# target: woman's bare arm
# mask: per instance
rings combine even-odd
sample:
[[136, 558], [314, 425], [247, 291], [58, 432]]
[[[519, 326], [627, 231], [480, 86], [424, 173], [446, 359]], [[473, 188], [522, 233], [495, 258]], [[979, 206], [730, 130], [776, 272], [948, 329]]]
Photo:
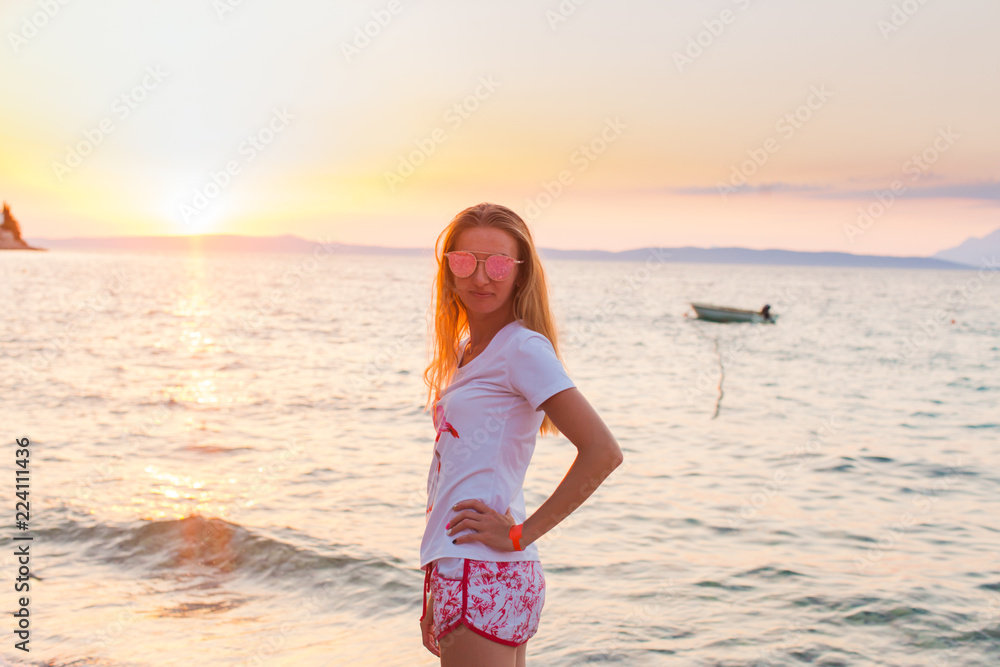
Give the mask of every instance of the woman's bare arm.
[[588, 498], [623, 460], [623, 454], [617, 442], [604, 422], [578, 389], [574, 387], [560, 392], [549, 398], [540, 406], [560, 431], [579, 451], [569, 470], [552, 494], [523, 524], [521, 544], [522, 548], [538, 539], [567, 517]]
[[[576, 387], [559, 392], [540, 405], [562, 434], [579, 450], [569, 470], [550, 497], [524, 522], [519, 542], [522, 549], [549, 531], [578, 508], [623, 461], [621, 449], [606, 425]], [[465, 499], [451, 508], [457, 512], [446, 527], [448, 536], [472, 529], [452, 541], [456, 544], [478, 541], [500, 550], [513, 550], [513, 545], [507, 531], [514, 521], [508, 508], [506, 517], [477, 499]]]

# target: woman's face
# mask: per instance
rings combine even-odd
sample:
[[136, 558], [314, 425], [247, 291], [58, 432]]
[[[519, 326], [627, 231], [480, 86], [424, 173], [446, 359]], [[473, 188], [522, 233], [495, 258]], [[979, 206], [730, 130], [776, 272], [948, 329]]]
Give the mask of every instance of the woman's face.
[[[476, 270], [472, 275], [462, 278], [452, 275], [458, 296], [468, 311], [481, 315], [487, 315], [511, 306], [513, 295], [522, 265], [515, 264], [509, 276], [501, 281], [493, 281], [486, 275], [485, 262], [477, 262]], [[493, 254], [503, 254], [520, 261], [516, 240], [507, 232], [496, 228], [484, 227], [475, 227], [463, 230], [456, 239], [452, 250], [472, 252], [478, 259], [483, 260]]]

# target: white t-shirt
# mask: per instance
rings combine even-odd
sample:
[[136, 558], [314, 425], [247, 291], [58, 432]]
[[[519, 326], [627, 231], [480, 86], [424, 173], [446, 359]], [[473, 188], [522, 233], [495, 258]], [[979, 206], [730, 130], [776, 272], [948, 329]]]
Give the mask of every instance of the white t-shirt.
[[[523, 483], [534, 449], [537, 434], [545, 415], [538, 407], [556, 393], [576, 386], [566, 373], [550, 342], [544, 335], [526, 328], [520, 320], [515, 320], [498, 331], [482, 353], [457, 369], [448, 387], [440, 394], [432, 412], [437, 435], [428, 476], [426, 522], [420, 553], [422, 570], [437, 558], [442, 575], [461, 579], [460, 558], [493, 561], [539, 561], [536, 543], [529, 544], [523, 551], [500, 551], [479, 542], [453, 544], [452, 539], [474, 531], [466, 530], [449, 536], [445, 527], [458, 512], [450, 508], [464, 499], [479, 499], [502, 515], [509, 507], [516, 523], [523, 523], [526, 517]], [[465, 349], [467, 338], [461, 342], [461, 349]]]

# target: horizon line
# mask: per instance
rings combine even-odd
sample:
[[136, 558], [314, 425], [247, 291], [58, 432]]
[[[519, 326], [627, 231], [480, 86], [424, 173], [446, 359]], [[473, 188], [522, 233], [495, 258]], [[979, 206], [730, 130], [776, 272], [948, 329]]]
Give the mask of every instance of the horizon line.
[[[260, 239], [275, 238], [295, 238], [306, 242], [329, 245], [333, 244], [350, 247], [372, 247], [398, 251], [403, 250], [422, 251], [433, 250], [433, 246], [389, 246], [380, 244], [348, 243], [340, 241], [326, 241], [306, 237], [290, 233], [261, 235], [226, 233], [204, 234], [109, 235], [105, 236], [31, 237], [31, 242], [89, 240], [152, 239], [240, 238]], [[859, 257], [881, 257], [935, 259], [934, 255], [904, 255], [862, 254], [840, 250], [801, 250], [774, 247], [762, 248], [752, 248], [744, 246], [722, 246], [718, 245], [702, 246], [686, 245], [680, 246], [648, 245], [618, 250], [609, 250], [597, 248], [560, 248], [536, 245], [537, 249], [552, 250], [563, 252], [600, 252], [614, 254], [630, 252], [652, 248], [657, 249], [737, 250], [747, 250], [757, 252], [767, 252], [771, 251], [815, 254], [826, 253], [849, 255]]]

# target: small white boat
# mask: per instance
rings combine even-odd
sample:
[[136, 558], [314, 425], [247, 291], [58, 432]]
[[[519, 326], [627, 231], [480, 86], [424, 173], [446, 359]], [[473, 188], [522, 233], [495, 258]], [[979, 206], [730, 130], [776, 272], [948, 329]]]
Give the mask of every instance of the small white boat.
[[755, 311], [695, 303], [690, 303], [699, 319], [715, 322], [725, 323], [736, 322], [769, 323], [775, 323], [777, 315], [770, 312], [769, 304], [760, 311]]

